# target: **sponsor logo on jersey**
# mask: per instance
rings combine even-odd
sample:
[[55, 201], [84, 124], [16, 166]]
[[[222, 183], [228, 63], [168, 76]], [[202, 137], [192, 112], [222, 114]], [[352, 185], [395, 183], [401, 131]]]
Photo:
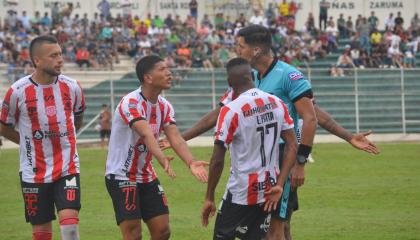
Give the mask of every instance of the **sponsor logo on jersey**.
[[50, 116], [51, 117], [56, 115], [57, 111], [55, 106], [50, 106], [46, 107], [45, 111], [47, 115], [48, 116]]
[[254, 115], [257, 114], [263, 113], [269, 110], [275, 109], [279, 106], [274, 102], [273, 102], [260, 106], [254, 107], [248, 110], [244, 111], [243, 112], [244, 117], [249, 117]]
[[39, 130], [35, 130], [33, 133], [33, 135], [34, 139], [38, 140], [42, 140], [44, 138], [44, 134], [43, 132]]
[[133, 154], [134, 150], [134, 146], [132, 145], [130, 145], [127, 153], [127, 157], [124, 163], [124, 169], [121, 170], [125, 172], [128, 173], [128, 170], [131, 164]]
[[32, 152], [31, 139], [27, 136], [25, 136], [25, 142], [26, 152], [26, 156], [30, 166], [32, 166], [33, 163], [32, 162], [33, 158], [32, 160]]
[[77, 184], [76, 177], [74, 176], [69, 180], [66, 179], [65, 181], [65, 185], [64, 189], [77, 189], [79, 188]]
[[128, 108], [132, 109], [136, 109], [137, 108], [137, 104], [133, 102], [131, 102], [128, 104]]
[[298, 80], [304, 78], [303, 74], [301, 72], [295, 71], [296, 72], [292, 72], [288, 74], [289, 79], [293, 81], [296, 80]]
[[38, 190], [40, 189], [36, 188], [23, 187], [22, 190], [23, 193], [29, 193], [36, 194], [40, 191]]

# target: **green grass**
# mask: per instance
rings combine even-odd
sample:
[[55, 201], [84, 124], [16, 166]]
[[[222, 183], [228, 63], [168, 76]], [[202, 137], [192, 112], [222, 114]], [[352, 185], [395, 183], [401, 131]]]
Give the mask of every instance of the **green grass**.
[[[420, 144], [380, 144], [382, 152], [379, 156], [373, 156], [359, 152], [344, 144], [317, 144], [314, 150], [315, 164], [307, 165], [307, 177], [305, 185], [299, 192], [300, 210], [293, 216], [292, 229], [295, 240], [312, 239], [333, 239], [406, 240], [420, 239]], [[78, 149], [81, 158], [82, 208], [80, 215], [80, 224], [81, 238], [90, 240], [121, 239], [119, 230], [116, 226], [111, 202], [105, 188], [103, 175], [106, 156], [106, 152], [95, 149]], [[206, 228], [200, 226], [200, 212], [206, 186], [195, 181], [181, 162], [176, 160], [172, 163], [178, 177], [172, 181], [157, 167], [158, 174], [168, 197], [170, 212], [170, 221], [173, 240], [202, 240], [211, 239], [213, 224]], [[0, 211], [3, 215], [0, 219], [0, 239], [31, 239], [30, 226], [24, 222], [23, 202], [18, 179], [18, 157], [17, 150], [2, 150], [0, 157]], [[192, 148], [193, 153], [198, 159], [209, 160], [212, 148]], [[223, 178], [218, 188], [219, 199], [224, 189], [228, 171], [226, 167]], [[59, 239], [57, 221], [54, 221], [54, 239]], [[145, 239], [149, 239], [147, 231], [143, 231]]]

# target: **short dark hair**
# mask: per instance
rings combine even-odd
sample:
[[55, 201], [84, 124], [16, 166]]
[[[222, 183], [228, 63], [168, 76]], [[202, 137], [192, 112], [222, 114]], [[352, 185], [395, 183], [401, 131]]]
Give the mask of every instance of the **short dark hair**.
[[56, 38], [54, 36], [50, 35], [42, 35], [37, 37], [32, 40], [29, 47], [30, 57], [34, 67], [36, 67], [35, 64], [33, 57], [34, 53], [34, 50], [40, 46], [41, 45], [46, 43], [51, 44], [58, 44], [58, 42]]
[[136, 73], [140, 83], [143, 83], [144, 79], [144, 75], [151, 71], [155, 65], [155, 64], [164, 60], [158, 56], [154, 55], [150, 55], [142, 58], [137, 62], [136, 67]]
[[228, 73], [235, 67], [238, 66], [245, 65], [249, 65], [249, 62], [246, 60], [242, 58], [236, 57], [238, 58], [234, 58], [228, 61], [226, 65], [226, 69]]
[[272, 41], [272, 37], [269, 29], [260, 25], [249, 25], [239, 30], [237, 35], [244, 38], [245, 43], [246, 43], [252, 46], [258, 46], [264, 48], [265, 51], [269, 51], [271, 49]]

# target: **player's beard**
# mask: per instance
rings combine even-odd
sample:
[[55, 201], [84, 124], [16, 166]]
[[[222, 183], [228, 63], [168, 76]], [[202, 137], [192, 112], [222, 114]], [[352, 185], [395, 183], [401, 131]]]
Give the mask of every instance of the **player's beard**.
[[58, 71], [53, 68], [47, 68], [43, 69], [43, 72], [51, 76], [56, 77], [60, 75], [61, 74], [61, 70]]

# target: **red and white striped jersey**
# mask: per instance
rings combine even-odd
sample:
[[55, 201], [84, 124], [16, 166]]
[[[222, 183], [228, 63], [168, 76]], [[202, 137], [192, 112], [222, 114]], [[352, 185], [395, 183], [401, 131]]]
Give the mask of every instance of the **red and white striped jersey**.
[[29, 75], [19, 80], [12, 85], [7, 92], [2, 105], [0, 121], [4, 124], [18, 127], [20, 138], [20, 170], [24, 182], [35, 183], [44, 183], [53, 182], [64, 176], [72, 174], [79, 173], [79, 160], [76, 147], [76, 142], [74, 122], [74, 116], [82, 114], [85, 108], [85, 102], [83, 92], [78, 82], [63, 75], [59, 75], [54, 83], [47, 85], [41, 85], [33, 81]]
[[246, 205], [252, 205], [265, 202], [264, 191], [277, 181], [277, 177], [279, 174], [279, 166], [278, 162], [279, 156], [279, 140], [281, 132], [294, 127], [293, 122], [288, 113], [287, 108], [279, 98], [264, 92], [256, 88], [253, 88], [241, 94], [233, 101], [222, 107], [217, 122], [215, 136], [215, 144], [222, 144], [230, 149], [231, 169], [226, 191], [224, 197], [225, 200], [229, 191], [232, 195], [232, 202], [237, 204]]
[[219, 100], [219, 104], [221, 107], [226, 105], [236, 99], [237, 96], [234, 93], [232, 88], [230, 87], [228, 87], [228, 88], [224, 94]]
[[158, 139], [161, 131], [163, 131], [163, 127], [176, 123], [173, 107], [165, 98], [159, 96], [156, 105], [147, 100], [141, 92], [141, 87], [123, 97], [117, 107], [113, 118], [109, 149], [106, 165], [106, 175], [112, 174], [116, 175], [114, 179], [136, 181], [140, 183], [145, 183], [150, 182], [156, 179], [156, 174], [151, 162], [153, 157], [151, 152], [149, 152], [143, 140], [135, 131], [131, 129], [131, 125], [135, 122], [141, 120], [146, 120], [153, 132], [156, 139]]

